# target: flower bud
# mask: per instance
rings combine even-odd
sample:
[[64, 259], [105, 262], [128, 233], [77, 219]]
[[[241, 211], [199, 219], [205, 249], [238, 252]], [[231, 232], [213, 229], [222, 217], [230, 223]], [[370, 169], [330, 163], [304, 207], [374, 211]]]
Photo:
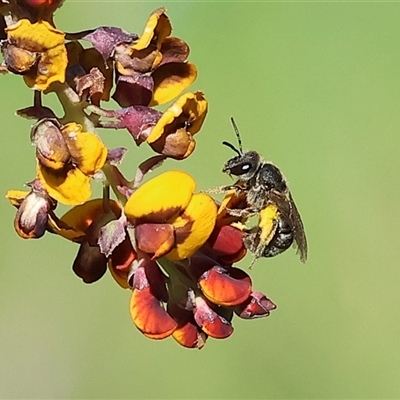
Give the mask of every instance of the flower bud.
[[53, 119], [45, 119], [40, 121], [32, 128], [31, 135], [31, 141], [36, 147], [36, 155], [41, 164], [54, 170], [62, 169], [69, 160], [70, 158], [70, 153], [57, 121]]
[[14, 220], [14, 227], [18, 235], [24, 239], [39, 238], [43, 236], [46, 230], [48, 221], [48, 214], [50, 210], [54, 208], [54, 204], [52, 201], [44, 191], [38, 191], [33, 189], [21, 202]]

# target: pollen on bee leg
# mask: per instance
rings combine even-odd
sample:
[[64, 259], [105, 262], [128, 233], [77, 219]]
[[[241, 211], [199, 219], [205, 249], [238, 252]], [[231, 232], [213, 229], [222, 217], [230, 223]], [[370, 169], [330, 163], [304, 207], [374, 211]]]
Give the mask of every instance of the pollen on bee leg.
[[225, 186], [217, 186], [217, 187], [205, 190], [204, 193], [211, 194], [217, 194], [224, 193], [230, 190], [234, 190], [236, 188], [233, 186], [227, 186], [223, 185]]

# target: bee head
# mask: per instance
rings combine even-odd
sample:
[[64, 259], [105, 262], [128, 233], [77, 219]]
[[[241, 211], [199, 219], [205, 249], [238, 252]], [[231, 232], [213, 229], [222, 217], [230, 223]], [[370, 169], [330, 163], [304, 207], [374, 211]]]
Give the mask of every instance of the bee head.
[[257, 152], [253, 151], [243, 152], [241, 139], [239, 131], [237, 126], [233, 118], [231, 116], [231, 122], [235, 132], [238, 141], [239, 149], [230, 143], [224, 141], [223, 144], [230, 148], [237, 153], [237, 156], [230, 159], [226, 162], [223, 168], [222, 172], [239, 177], [239, 179], [245, 181], [249, 180], [254, 177], [260, 165], [261, 161], [261, 157]]
[[[236, 176], [243, 181], [247, 181], [254, 177], [260, 165], [260, 156], [257, 152], [253, 151], [249, 151], [242, 154], [238, 153], [239, 155], [228, 160], [224, 165], [222, 172], [232, 175]], [[232, 147], [227, 143], [225, 142], [223, 143], [229, 147]]]

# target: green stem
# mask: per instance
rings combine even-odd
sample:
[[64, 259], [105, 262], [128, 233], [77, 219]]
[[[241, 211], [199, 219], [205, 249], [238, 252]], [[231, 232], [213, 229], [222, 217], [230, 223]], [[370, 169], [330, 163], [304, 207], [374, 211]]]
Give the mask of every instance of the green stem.
[[54, 83], [53, 89], [57, 96], [63, 108], [65, 114], [62, 119], [62, 123], [75, 122], [81, 125], [86, 132], [95, 132], [95, 126], [88, 116], [84, 111], [84, 109], [88, 104], [86, 100], [81, 100], [77, 93], [66, 83]]
[[118, 200], [123, 207], [127, 202], [127, 198], [119, 191], [117, 186], [119, 186], [120, 182], [117, 177], [115, 172], [117, 168], [107, 163], [103, 166], [102, 170], [105, 176], [107, 181], [106, 183], [113, 191]]
[[197, 286], [197, 283], [186, 274], [183, 269], [184, 267], [164, 257], [157, 260], [158, 264], [162, 267], [169, 277], [169, 279], [167, 283], [168, 287], [168, 291], [170, 296], [170, 300], [177, 302], [178, 304], [182, 302], [182, 299], [187, 299], [188, 290], [192, 290], [196, 295], [200, 292]]

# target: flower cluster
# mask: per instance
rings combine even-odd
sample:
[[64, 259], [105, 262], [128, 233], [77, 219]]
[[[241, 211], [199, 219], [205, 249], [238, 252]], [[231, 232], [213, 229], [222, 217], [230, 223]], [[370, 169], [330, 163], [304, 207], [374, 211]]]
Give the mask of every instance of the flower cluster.
[[[277, 306], [261, 292], [254, 291], [250, 275], [233, 265], [246, 255], [240, 220], [227, 212], [235, 196], [228, 194], [221, 204], [206, 193], [197, 192], [195, 179], [181, 170], [171, 170], [144, 181], [145, 175], [169, 158], [183, 160], [191, 155], [196, 146], [195, 135], [200, 131], [207, 113], [208, 103], [202, 92], [185, 92], [197, 77], [197, 67], [188, 61], [189, 47], [182, 39], [171, 36], [172, 26], [164, 8], [157, 9], [150, 16], [142, 34], [130, 33], [116, 27], [101, 27], [87, 31], [67, 34], [54, 26], [53, 13], [63, 2], [58, 0], [0, 0], [0, 25], [1, 49], [4, 60], [0, 72], [21, 75], [28, 87], [34, 90], [33, 105], [17, 111], [20, 116], [36, 120], [30, 131], [30, 139], [36, 150], [37, 170], [26, 191], [10, 190], [5, 197], [17, 208], [14, 224], [17, 234], [24, 239], [41, 238], [47, 231], [79, 244], [79, 250], [73, 264], [73, 272], [86, 283], [96, 282], [108, 271], [121, 287], [131, 291], [130, 312], [135, 326], [148, 338], [161, 339], [171, 336], [182, 346], [201, 349], [208, 337], [225, 338], [233, 333], [232, 320], [234, 314], [246, 319], [267, 316]], [[130, 181], [118, 169], [127, 151], [123, 148], [107, 149], [97, 132], [98, 128], [127, 129], [137, 146], [146, 143], [156, 155], [139, 163], [136, 174]], [[60, 117], [42, 104], [42, 96], [48, 93], [56, 93], [65, 114]], [[91, 184], [103, 185], [102, 198], [92, 198]], [[56, 214], [58, 202], [71, 207], [62, 217]], [[113, 110], [103, 107], [111, 99], [118, 103], [119, 109]], [[162, 110], [156, 107], [172, 101], [172, 105]]]

